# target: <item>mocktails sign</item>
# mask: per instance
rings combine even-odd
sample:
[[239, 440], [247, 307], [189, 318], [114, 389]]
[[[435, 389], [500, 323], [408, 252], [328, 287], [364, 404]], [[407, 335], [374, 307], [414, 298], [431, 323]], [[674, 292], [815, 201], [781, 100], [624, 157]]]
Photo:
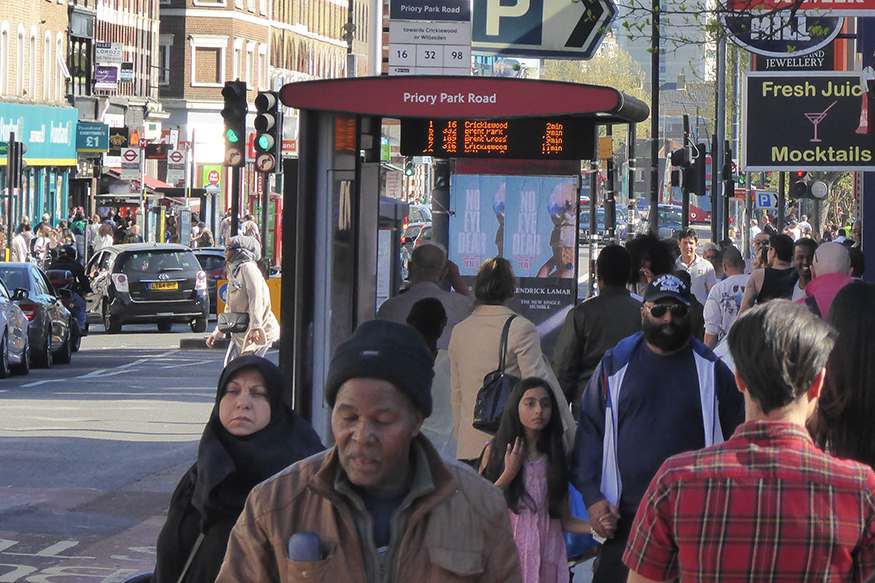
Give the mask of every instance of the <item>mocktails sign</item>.
[[871, 171], [875, 166], [875, 136], [857, 133], [860, 126], [861, 109], [865, 95], [858, 76], [852, 73], [828, 72], [808, 72], [804, 74], [748, 73], [745, 77], [745, 91], [744, 124], [746, 129], [742, 159], [742, 171], [814, 170]]

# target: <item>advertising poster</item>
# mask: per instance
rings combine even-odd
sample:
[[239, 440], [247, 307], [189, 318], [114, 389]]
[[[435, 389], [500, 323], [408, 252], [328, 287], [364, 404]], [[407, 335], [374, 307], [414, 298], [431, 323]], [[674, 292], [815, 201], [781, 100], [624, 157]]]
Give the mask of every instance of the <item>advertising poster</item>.
[[474, 175], [454, 175], [451, 180], [451, 205], [449, 258], [458, 265], [462, 276], [475, 276], [480, 266], [486, 259], [503, 254], [505, 211], [505, 196], [506, 178], [502, 176]]
[[114, 91], [118, 89], [118, 68], [114, 66], [95, 65], [94, 70], [94, 88], [98, 90], [103, 90]]
[[509, 260], [517, 278], [517, 291], [509, 307], [535, 324], [541, 337], [542, 349], [549, 358], [567, 311], [574, 305], [576, 291], [577, 233], [576, 214], [578, 191], [577, 176], [525, 176], [457, 175], [452, 177], [449, 258], [459, 265], [461, 275], [471, 286], [481, 263], [490, 257], [501, 256]]

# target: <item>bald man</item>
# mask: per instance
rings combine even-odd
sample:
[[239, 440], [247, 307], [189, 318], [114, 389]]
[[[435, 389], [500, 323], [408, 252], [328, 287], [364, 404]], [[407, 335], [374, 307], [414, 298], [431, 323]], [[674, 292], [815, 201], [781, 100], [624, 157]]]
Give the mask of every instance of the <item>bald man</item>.
[[411, 256], [409, 267], [410, 285], [404, 293], [386, 300], [380, 307], [376, 317], [401, 323], [405, 323], [413, 305], [421, 299], [429, 297], [438, 299], [445, 309], [447, 316], [447, 323], [437, 343], [437, 349], [447, 350], [453, 326], [473, 313], [473, 304], [472, 299], [459, 293], [442, 290], [438, 285], [447, 275], [449, 270], [446, 253], [442, 246], [432, 243], [428, 243], [415, 248]]
[[848, 249], [840, 243], [830, 242], [821, 245], [815, 250], [814, 257], [811, 267], [812, 278], [805, 288], [805, 296], [796, 303], [805, 303], [813, 311], [826, 319], [833, 300], [838, 291], [853, 280], [850, 275], [852, 269]]

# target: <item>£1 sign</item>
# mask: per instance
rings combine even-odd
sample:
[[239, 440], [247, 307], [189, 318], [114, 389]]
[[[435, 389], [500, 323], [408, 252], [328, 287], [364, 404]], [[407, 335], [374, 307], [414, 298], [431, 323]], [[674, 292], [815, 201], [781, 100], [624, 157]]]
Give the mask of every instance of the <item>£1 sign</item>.
[[474, 0], [472, 18], [472, 47], [479, 51], [527, 56], [579, 59], [588, 59], [592, 57], [604, 37], [607, 26], [616, 14], [616, 7], [611, 0]]

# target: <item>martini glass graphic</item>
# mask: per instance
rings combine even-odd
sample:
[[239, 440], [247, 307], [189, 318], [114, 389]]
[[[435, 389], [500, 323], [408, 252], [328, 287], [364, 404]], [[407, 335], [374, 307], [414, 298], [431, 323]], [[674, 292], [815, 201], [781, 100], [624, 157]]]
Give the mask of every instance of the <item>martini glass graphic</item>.
[[813, 124], [814, 130], [814, 138], [809, 141], [812, 142], [820, 142], [823, 141], [819, 139], [817, 133], [818, 124], [825, 118], [828, 111], [832, 107], [838, 102], [836, 100], [822, 112], [816, 113], [805, 113], [806, 118]]

